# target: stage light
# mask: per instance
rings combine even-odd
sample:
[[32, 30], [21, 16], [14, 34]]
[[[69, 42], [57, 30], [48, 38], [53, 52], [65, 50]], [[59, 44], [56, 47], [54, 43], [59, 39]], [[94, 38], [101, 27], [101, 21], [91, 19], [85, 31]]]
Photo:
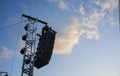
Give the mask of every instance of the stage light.
[[7, 76], [8, 76], [8, 74], [4, 75]]
[[27, 39], [27, 35], [23, 35], [22, 38], [23, 42], [24, 41]]
[[26, 59], [23, 61], [27, 64], [29, 64], [31, 59], [29, 58], [27, 59]]
[[29, 24], [26, 24], [24, 28], [26, 31], [27, 31], [30, 26]]
[[21, 54], [24, 54], [26, 50], [26, 48], [22, 48], [20, 51]]

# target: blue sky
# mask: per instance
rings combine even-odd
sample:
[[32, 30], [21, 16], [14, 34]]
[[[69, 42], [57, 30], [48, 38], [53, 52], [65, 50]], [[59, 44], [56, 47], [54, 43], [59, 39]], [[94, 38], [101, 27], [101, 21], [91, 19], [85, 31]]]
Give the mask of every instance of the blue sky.
[[[40, 19], [46, 21], [53, 29], [57, 31], [57, 34], [54, 49], [54, 53], [52, 56], [50, 63], [46, 66], [40, 69], [35, 68], [34, 72], [34, 76], [40, 76], [38, 75], [45, 76], [120, 76], [120, 37], [119, 27], [118, 12], [118, 0], [35, 0], [16, 0], [12, 1], [8, 0], [1, 0], [0, 2], [0, 36], [0, 71], [6, 71], [8, 72], [10, 76], [20, 76], [21, 73], [22, 57], [19, 52], [22, 47], [24, 46], [24, 42], [21, 40], [21, 36], [24, 35], [25, 32], [23, 28], [26, 23], [26, 22], [21, 23], [14, 26], [10, 25], [13, 24], [19, 22], [25, 19], [21, 17], [23, 13]], [[8, 25], [9, 25], [11, 26], [2, 30], [1, 28]]]

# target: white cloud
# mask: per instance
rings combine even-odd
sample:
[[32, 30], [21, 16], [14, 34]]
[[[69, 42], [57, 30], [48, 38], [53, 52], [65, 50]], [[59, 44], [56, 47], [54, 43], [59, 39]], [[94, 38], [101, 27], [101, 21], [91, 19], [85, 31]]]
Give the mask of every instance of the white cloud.
[[75, 13], [82, 14], [80, 15], [85, 16], [87, 14], [85, 10], [85, 7], [81, 4], [80, 3], [79, 7], [75, 7], [74, 5], [69, 6], [71, 10]]
[[63, 0], [48, 0], [55, 3], [55, 5], [56, 3], [58, 7], [63, 10], [67, 10], [68, 8], [68, 4]]
[[79, 22], [79, 24], [82, 26], [79, 28], [83, 28], [81, 30], [83, 31], [81, 31], [83, 35], [84, 32], [84, 36], [85, 35], [87, 39], [97, 39], [97, 41], [100, 37], [100, 35], [98, 29], [98, 25], [101, 20], [102, 20], [105, 15], [105, 13], [101, 12], [96, 11], [98, 10], [93, 10], [93, 11], [89, 16], [81, 18]]
[[[107, 25], [114, 26], [112, 25], [117, 25], [118, 22], [117, 21], [114, 15], [115, 15], [114, 12], [117, 7], [118, 9], [118, 0], [107, 0], [103, 1], [99, 0], [94, 0], [93, 3], [100, 7], [99, 11], [101, 12], [99, 13], [104, 13], [104, 17], [105, 16], [107, 17], [103, 19], [107, 19], [103, 22], [105, 23], [105, 22], [110, 24]], [[97, 10], [98, 10], [98, 9], [97, 8]], [[117, 13], [116, 12], [116, 14], [117, 14]]]
[[[83, 16], [79, 19], [75, 17], [69, 22], [73, 22], [66, 26], [62, 31], [61, 29], [61, 34], [57, 37], [55, 46], [54, 53], [65, 53], [63, 54], [68, 53], [66, 54], [71, 53], [72, 49], [76, 43], [77, 44], [79, 41], [80, 39], [81, 41], [81, 36], [85, 36], [86, 39], [96, 39], [96, 40], [100, 39], [100, 35], [98, 27], [100, 26], [97, 26], [101, 23], [99, 22], [104, 19], [105, 15], [107, 15], [106, 11], [103, 11], [103, 7], [102, 9], [98, 9], [94, 8], [88, 11], [93, 11], [87, 16]], [[83, 8], [82, 5], [81, 8]], [[108, 10], [110, 9], [105, 9]], [[99, 5], [99, 2], [98, 3]]]
[[13, 54], [14, 53], [7, 48], [3, 46], [0, 46], [0, 62], [5, 59], [11, 57]]
[[59, 35], [56, 39], [55, 45], [54, 48], [54, 53], [65, 53], [63, 54], [67, 53], [70, 53], [72, 51], [72, 47], [78, 42], [79, 38], [79, 34], [78, 29], [79, 23], [78, 19], [74, 18], [72, 19], [72, 23], [65, 28], [66, 29], [61, 30], [61, 35]]
[[[86, 35], [84, 36], [88, 39], [99, 39], [100, 36], [98, 32], [97, 28], [94, 28], [97, 26], [96, 23], [92, 23], [94, 24], [88, 22], [84, 23], [84, 20], [86, 19], [82, 19], [82, 21], [78, 19], [75, 17], [74, 17], [71, 22], [73, 22], [68, 25], [62, 30], [61, 29], [61, 34], [57, 36], [55, 43], [54, 49], [54, 53], [64, 54], [68, 54], [71, 53], [72, 49], [75, 45], [76, 44], [78, 43], [81, 38], [81, 36]], [[89, 26], [92, 25], [91, 27]]]
[[[84, 8], [82, 4], [78, 5], [80, 7], [75, 7], [74, 3], [73, 5], [72, 3], [70, 7], [70, 3], [68, 7], [67, 3], [66, 1], [66, 4], [64, 0], [49, 0], [56, 3], [57, 3], [60, 8], [63, 9], [68, 9], [69, 6], [69, 10], [71, 10], [74, 12], [71, 12], [76, 14], [76, 12], [82, 15], [83, 16], [77, 17], [73, 17], [72, 21], [70, 21], [69, 25], [66, 25], [66, 27], [60, 31], [59, 30], [60, 35], [59, 33], [56, 39], [54, 49], [54, 53], [68, 54], [71, 53], [73, 47], [81, 40], [82, 40], [81, 37], [83, 36], [87, 39], [93, 39], [97, 40], [100, 39], [100, 33], [98, 27], [101, 27], [98, 25], [102, 25], [101, 21], [103, 21], [106, 15], [107, 15], [114, 11], [113, 10], [117, 7], [118, 3], [117, 5], [117, 0], [96, 0], [90, 1], [92, 0], [88, 1], [91, 3], [87, 4], [91, 7], [86, 7], [87, 9]], [[106, 22], [108, 20], [111, 20], [109, 21], [110, 23], [112, 22], [113, 24], [113, 21], [110, 21], [115, 19], [111, 19], [112, 16], [110, 15], [110, 16], [106, 18], [108, 19], [105, 21], [103, 22]], [[94, 7], [94, 6], [95, 5], [99, 6], [98, 7]], [[92, 4], [94, 3], [94, 5]]]
[[59, 5], [58, 4], [59, 8], [64, 9], [62, 10], [68, 9], [68, 5], [62, 0], [60, 0]]
[[118, 7], [118, 0], [107, 0], [103, 1], [99, 0], [93, 0], [92, 2], [97, 5], [100, 6], [102, 11], [109, 10], [107, 11], [112, 11], [114, 9]]
[[117, 6], [118, 8], [118, 1], [116, 0], [106, 0], [106, 3], [105, 1], [101, 7], [104, 9], [102, 10], [108, 10], [109, 8], [110, 11], [116, 8]]
[[98, 31], [94, 30], [90, 31], [86, 31], [86, 35], [87, 39], [97, 39], [98, 40], [100, 36], [99, 37]]
[[0, 46], [0, 62], [4, 61], [5, 59], [9, 59], [9, 58], [14, 56], [15, 57], [21, 58], [20, 51], [17, 51], [17, 47], [14, 52], [8, 48], [4, 46]]
[[80, 5], [79, 11], [81, 15], [85, 15], [85, 11], [83, 5]]

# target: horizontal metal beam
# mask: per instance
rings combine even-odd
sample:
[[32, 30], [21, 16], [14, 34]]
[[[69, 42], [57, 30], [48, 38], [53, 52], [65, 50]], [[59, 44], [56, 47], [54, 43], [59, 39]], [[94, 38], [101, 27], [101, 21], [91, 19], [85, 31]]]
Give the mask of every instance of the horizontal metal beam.
[[47, 25], [47, 22], [40, 20], [36, 18], [34, 18], [30, 16], [23, 14], [22, 15], [22, 16], [32, 20], [36, 20], [41, 23]]
[[9, 72], [1, 72], [0, 70], [0, 73], [6, 73], [7, 74]]

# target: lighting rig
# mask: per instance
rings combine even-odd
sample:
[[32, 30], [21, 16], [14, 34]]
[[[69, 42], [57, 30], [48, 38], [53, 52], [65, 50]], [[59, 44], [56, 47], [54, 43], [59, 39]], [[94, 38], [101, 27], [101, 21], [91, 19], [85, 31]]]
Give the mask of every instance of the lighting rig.
[[[26, 34], [22, 36], [22, 40], [25, 41], [25, 45], [20, 51], [20, 52], [23, 56], [23, 60], [22, 69], [21, 76], [33, 76], [34, 68], [35, 66], [38, 70], [39, 69], [44, 66], [48, 64], [51, 58], [52, 52], [54, 47], [54, 43], [55, 39], [56, 31], [55, 31], [50, 27], [47, 25], [47, 22], [45, 22], [36, 18], [34, 18], [30, 16], [23, 14], [22, 15], [22, 16], [28, 19], [28, 23], [26, 24], [24, 28], [26, 32]], [[44, 24], [44, 27], [42, 29], [42, 33], [41, 35], [37, 33], [37, 26], [34, 24], [37, 22]], [[39, 37], [39, 40], [37, 48], [35, 46], [36, 42], [36, 38]]]

